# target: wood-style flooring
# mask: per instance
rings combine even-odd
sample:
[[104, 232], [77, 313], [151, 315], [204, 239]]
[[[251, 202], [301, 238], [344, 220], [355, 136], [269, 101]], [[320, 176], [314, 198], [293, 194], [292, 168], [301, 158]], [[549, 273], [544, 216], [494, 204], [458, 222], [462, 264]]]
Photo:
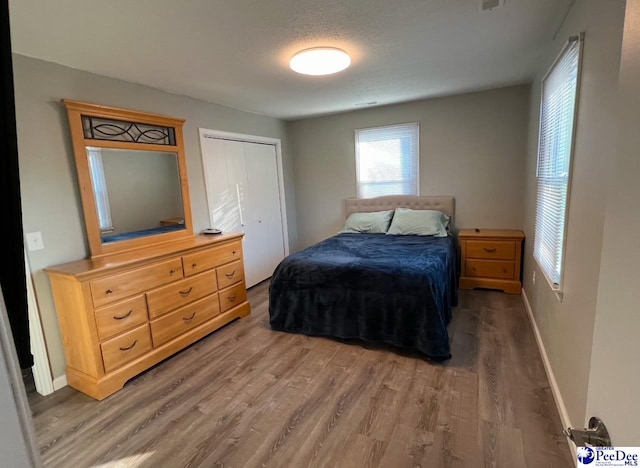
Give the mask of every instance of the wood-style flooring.
[[412, 353], [374, 345], [275, 332], [268, 325], [268, 281], [249, 290], [253, 314], [232, 323], [128, 382], [124, 389], [100, 403], [68, 387], [46, 397], [31, 393], [29, 397], [44, 467], [84, 468], [129, 466], [162, 468], [201, 467], [381, 467], [388, 468], [419, 467], [570, 467], [574, 465], [521, 297], [489, 291], [462, 291], [450, 328], [453, 359], [443, 363], [432, 363]]

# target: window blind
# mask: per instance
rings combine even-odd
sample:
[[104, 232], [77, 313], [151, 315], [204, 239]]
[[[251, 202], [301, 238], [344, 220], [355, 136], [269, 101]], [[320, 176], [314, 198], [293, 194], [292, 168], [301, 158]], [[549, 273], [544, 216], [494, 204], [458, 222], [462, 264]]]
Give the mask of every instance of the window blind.
[[102, 232], [113, 232], [114, 229], [112, 225], [109, 200], [105, 175], [101, 152], [99, 148], [87, 148], [89, 170], [95, 196], [98, 219], [99, 226]]
[[534, 257], [555, 291], [562, 291], [563, 266], [571, 161], [573, 146], [573, 135], [579, 74], [581, 39], [576, 38], [569, 41], [567, 45], [542, 81], [540, 126], [539, 135], [537, 175], [536, 217], [534, 243]]
[[419, 127], [418, 123], [396, 125], [355, 130], [356, 150], [357, 197], [362, 198], [368, 198], [395, 194], [418, 195], [418, 135]]

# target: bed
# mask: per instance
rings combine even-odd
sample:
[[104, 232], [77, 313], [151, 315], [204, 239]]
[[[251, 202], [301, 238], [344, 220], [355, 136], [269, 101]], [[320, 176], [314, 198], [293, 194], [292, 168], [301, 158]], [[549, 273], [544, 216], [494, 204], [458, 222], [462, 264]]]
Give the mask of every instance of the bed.
[[345, 199], [345, 218], [354, 213], [370, 213], [399, 208], [440, 211], [450, 217], [449, 231], [442, 237], [418, 235], [391, 235], [376, 233], [339, 233], [301, 251], [287, 256], [275, 269], [269, 288], [269, 322], [273, 330], [316, 336], [331, 337], [344, 340], [354, 339], [413, 350], [433, 360], [445, 360], [451, 357], [447, 328], [452, 316], [452, 309], [457, 305], [458, 251], [455, 237], [449, 233], [453, 223], [454, 199], [450, 197], [387, 196], [370, 199]]

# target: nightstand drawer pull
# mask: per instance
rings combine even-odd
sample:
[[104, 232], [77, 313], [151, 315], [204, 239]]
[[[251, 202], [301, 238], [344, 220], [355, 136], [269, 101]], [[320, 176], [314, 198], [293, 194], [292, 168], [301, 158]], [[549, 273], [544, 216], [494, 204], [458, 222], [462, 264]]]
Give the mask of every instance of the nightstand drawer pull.
[[119, 316], [113, 316], [113, 319], [118, 320], [123, 320], [129, 317], [133, 313], [133, 309], [130, 309], [125, 315]]
[[479, 240], [473, 239], [475, 240], [464, 240], [465, 258], [474, 258], [483, 259], [483, 258], [499, 260], [513, 260], [516, 256], [516, 243], [513, 241], [508, 241]]
[[185, 321], [187, 323], [191, 322], [195, 317], [196, 316], [196, 312], [195, 312], [189, 317], [183, 317], [183, 321]]
[[169, 275], [171, 275], [175, 274], [176, 270], [173, 269], [173, 267], [170, 271], [169, 269]]
[[227, 296], [227, 299], [232, 302], [236, 300], [237, 296], [235, 295], [231, 296]]
[[135, 347], [136, 343], [137, 345], [138, 340], [136, 339], [130, 346], [126, 347], [120, 347], [119, 350], [122, 351], [126, 351], [130, 350]]
[[230, 279], [235, 275], [235, 269], [233, 272], [229, 273], [225, 273], [225, 276]]
[[105, 293], [106, 294], [112, 294], [114, 292], [113, 289], [110, 288], [106, 290]]
[[178, 291], [180, 292], [178, 293], [184, 297], [188, 296], [192, 291], [193, 289], [193, 287], [191, 287], [185, 291]]
[[195, 262], [193, 263], [192, 264], [192, 268], [196, 268], [197, 267], [197, 263]]

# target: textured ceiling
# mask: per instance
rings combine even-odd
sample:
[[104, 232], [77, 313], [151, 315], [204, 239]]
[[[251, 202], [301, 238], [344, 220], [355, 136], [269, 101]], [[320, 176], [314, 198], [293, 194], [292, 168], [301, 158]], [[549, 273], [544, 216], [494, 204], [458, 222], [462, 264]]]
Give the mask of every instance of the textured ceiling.
[[[379, 105], [527, 82], [531, 80], [542, 46], [550, 41], [573, 0], [506, 0], [503, 7], [487, 12], [478, 12], [478, 0], [134, 0], [89, 1], [85, 0], [10, 0], [10, 12], [13, 49], [16, 53], [244, 110], [285, 119], [292, 119], [351, 110], [368, 105]], [[336, 75], [319, 77], [299, 75], [288, 69], [288, 60], [298, 50], [321, 45], [340, 47], [352, 55], [352, 67]]]

